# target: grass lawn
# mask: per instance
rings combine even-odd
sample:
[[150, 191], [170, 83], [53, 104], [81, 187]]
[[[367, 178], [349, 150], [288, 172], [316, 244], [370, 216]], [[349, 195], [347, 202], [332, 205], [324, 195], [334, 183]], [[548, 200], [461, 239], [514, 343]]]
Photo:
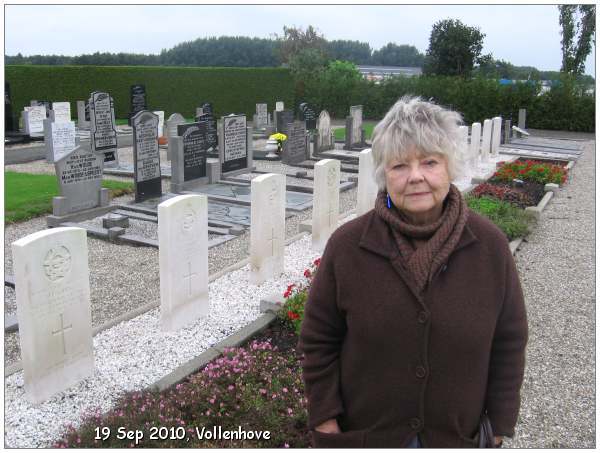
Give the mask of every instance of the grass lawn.
[[[363, 123], [363, 127], [365, 130], [365, 140], [370, 140], [372, 135], [375, 124], [365, 123]], [[343, 128], [334, 129], [335, 139], [338, 140], [344, 140], [345, 138], [345, 127], [341, 127]]]
[[[59, 195], [57, 179], [55, 175], [34, 174], [5, 171], [5, 224], [21, 221], [52, 212], [52, 197]], [[110, 189], [113, 197], [133, 192], [134, 188], [133, 183], [110, 180], [102, 180], [102, 187]]]

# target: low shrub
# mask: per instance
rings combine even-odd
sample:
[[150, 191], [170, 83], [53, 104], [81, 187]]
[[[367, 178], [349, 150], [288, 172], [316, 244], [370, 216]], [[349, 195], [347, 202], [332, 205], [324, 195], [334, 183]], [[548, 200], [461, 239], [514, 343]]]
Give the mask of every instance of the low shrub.
[[486, 196], [510, 203], [522, 209], [529, 206], [534, 206], [538, 204], [544, 194], [543, 186], [533, 183], [526, 183], [523, 188], [512, 187], [508, 184], [502, 183], [490, 184], [492, 183], [483, 183], [474, 188], [471, 194], [476, 197]]
[[503, 163], [493, 176], [492, 181], [511, 182], [515, 179], [520, 179], [526, 181], [536, 182], [544, 185], [548, 183], [562, 184], [566, 181], [568, 171], [562, 166], [545, 163], [537, 163], [530, 160], [524, 161], [517, 161], [510, 163]]
[[495, 199], [488, 196], [477, 197], [469, 194], [465, 197], [468, 207], [474, 211], [486, 217], [502, 230], [510, 241], [525, 236], [529, 233], [532, 220], [524, 211], [508, 202]]
[[284, 295], [286, 299], [282, 309], [278, 312], [278, 316], [283, 322], [288, 324], [298, 336], [300, 333], [301, 326], [304, 316], [304, 309], [309, 290], [320, 263], [320, 257], [314, 261], [310, 267], [304, 271], [304, 275], [305, 281], [298, 284], [292, 284], [288, 286]]

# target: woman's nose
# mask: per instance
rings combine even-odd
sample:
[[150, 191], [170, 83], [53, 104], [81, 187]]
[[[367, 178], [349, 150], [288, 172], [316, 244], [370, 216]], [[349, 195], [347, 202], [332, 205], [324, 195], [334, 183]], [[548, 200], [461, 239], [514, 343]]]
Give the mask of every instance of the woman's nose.
[[416, 166], [411, 166], [410, 170], [409, 179], [410, 182], [419, 182], [423, 180], [424, 178], [420, 168], [417, 164]]

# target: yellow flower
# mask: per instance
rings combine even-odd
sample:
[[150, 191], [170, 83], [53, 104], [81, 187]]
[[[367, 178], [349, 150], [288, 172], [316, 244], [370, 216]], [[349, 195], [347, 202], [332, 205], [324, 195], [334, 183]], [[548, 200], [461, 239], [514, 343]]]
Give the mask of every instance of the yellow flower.
[[285, 134], [281, 133], [276, 133], [269, 136], [269, 139], [274, 139], [278, 141], [278, 142], [282, 142], [286, 140], [287, 138], [287, 136]]

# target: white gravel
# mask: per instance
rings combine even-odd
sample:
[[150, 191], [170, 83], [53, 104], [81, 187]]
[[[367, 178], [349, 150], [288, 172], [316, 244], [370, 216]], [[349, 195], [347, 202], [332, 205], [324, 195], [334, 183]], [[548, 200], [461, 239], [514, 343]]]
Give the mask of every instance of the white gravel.
[[142, 389], [150, 385], [260, 316], [259, 307], [260, 300], [274, 293], [283, 293], [289, 283], [300, 281], [303, 271], [321, 254], [311, 251], [309, 234], [287, 246], [285, 254], [285, 273], [278, 278], [256, 286], [248, 283], [249, 266], [225, 275], [209, 284], [210, 316], [174, 333], [161, 332], [159, 324], [159, 309], [155, 309], [131, 320], [99, 333], [94, 338], [95, 371], [93, 376], [37, 406], [31, 404], [25, 399], [22, 372], [16, 373], [5, 379], [5, 438], [7, 446], [19, 448], [31, 448], [46, 447], [59, 438], [66, 424], [78, 425], [83, 415], [98, 408], [103, 412], [109, 410], [119, 396], [125, 392]]

